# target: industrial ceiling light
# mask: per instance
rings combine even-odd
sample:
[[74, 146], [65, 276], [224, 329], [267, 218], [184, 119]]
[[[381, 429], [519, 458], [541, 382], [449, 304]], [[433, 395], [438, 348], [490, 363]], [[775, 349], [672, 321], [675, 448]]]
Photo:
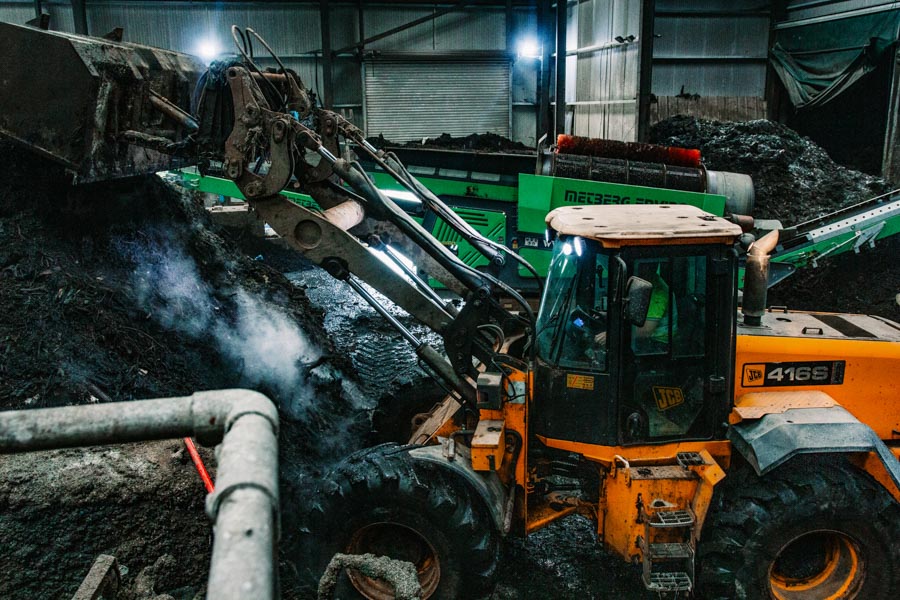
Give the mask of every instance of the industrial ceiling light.
[[200, 41], [197, 45], [195, 51], [196, 55], [209, 65], [222, 51], [221, 47], [217, 40], [213, 38], [207, 38]]
[[536, 39], [532, 37], [527, 37], [520, 40], [517, 45], [517, 56], [520, 58], [538, 58], [540, 55], [540, 47], [538, 44]]

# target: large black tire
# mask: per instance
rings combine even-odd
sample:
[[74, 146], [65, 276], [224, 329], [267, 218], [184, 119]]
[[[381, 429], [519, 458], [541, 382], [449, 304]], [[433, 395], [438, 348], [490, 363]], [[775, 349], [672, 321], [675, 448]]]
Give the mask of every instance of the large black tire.
[[[425, 598], [446, 600], [478, 597], [492, 580], [499, 560], [499, 534], [482, 501], [469, 492], [457, 476], [436, 465], [412, 459], [409, 454], [410, 446], [384, 444], [351, 455], [331, 475], [318, 505], [314, 506], [306, 517], [304, 555], [296, 558], [301, 576], [316, 582], [335, 553], [361, 554], [368, 553], [409, 561], [416, 565]], [[392, 588], [380, 581], [368, 579], [355, 572], [342, 575], [336, 598], [393, 598]]]
[[900, 586], [900, 507], [887, 492], [867, 475], [851, 466], [842, 456], [797, 457], [771, 473], [759, 478], [741, 459], [717, 489], [698, 547], [698, 575], [699, 591], [703, 598], [756, 599], [780, 598], [784, 600], [839, 598], [881, 599], [894, 597]]

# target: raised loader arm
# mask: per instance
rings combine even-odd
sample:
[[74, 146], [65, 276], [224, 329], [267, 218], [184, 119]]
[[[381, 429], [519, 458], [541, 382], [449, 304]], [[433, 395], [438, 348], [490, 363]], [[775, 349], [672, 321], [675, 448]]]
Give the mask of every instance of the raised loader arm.
[[[283, 87], [283, 97], [264, 91], [259, 77], [254, 77], [252, 61], [245, 61], [210, 71], [200, 103], [200, 122], [214, 125], [209, 131], [228, 130], [204, 118], [204, 112], [217, 103], [227, 85], [233, 108], [233, 124], [221, 147], [217, 140], [200, 137], [197, 143], [211, 149], [223, 147], [222, 160], [225, 175], [233, 180], [260, 216], [292, 246], [348, 284], [394, 324], [414, 347], [421, 358], [466, 401], [474, 403], [478, 364], [494, 364], [499, 347], [497, 330], [507, 333], [528, 328], [530, 324], [502, 308], [495, 296], [501, 282], [466, 265], [377, 188], [350, 155], [340, 157], [339, 138], [362, 141], [360, 132], [338, 114], [312, 107], [306, 114], [273, 109], [273, 104], [311, 106], [295, 96], [308, 94], [299, 81]], [[443, 337], [450, 364], [432, 348], [415, 337], [385, 311], [360, 282], [366, 282]], [[383, 248], [391, 258], [399, 250], [418, 266], [464, 298], [460, 309], [436, 295], [415, 270], [406, 268], [401, 276], [370, 250]], [[450, 226], [477, 242], [491, 261], [502, 260], [503, 252], [484, 240], [433, 196], [427, 203], [452, 214]], [[300, 206], [278, 195], [281, 190], [291, 185], [311, 195], [324, 210], [320, 213]], [[398, 179], [416, 189], [413, 176], [396, 171]], [[286, 71], [281, 76], [293, 81], [297, 76]]]

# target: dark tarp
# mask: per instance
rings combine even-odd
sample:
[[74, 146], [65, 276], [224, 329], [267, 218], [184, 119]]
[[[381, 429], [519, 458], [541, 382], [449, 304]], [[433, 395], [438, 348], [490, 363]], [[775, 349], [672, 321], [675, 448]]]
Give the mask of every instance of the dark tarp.
[[801, 26], [776, 30], [775, 42], [770, 54], [770, 62], [783, 84], [794, 107], [798, 109], [824, 105], [848, 90], [855, 82], [875, 68], [879, 60], [896, 42], [900, 25], [900, 10], [892, 10]]

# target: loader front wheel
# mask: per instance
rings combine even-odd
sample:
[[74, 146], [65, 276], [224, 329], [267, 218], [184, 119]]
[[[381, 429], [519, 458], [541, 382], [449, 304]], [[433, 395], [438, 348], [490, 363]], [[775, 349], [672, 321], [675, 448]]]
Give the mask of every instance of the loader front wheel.
[[[412, 447], [384, 444], [352, 455], [333, 472], [321, 502], [305, 521], [309, 531], [305, 557], [299, 559], [317, 578], [335, 553], [384, 556], [412, 563], [416, 568], [423, 599], [438, 600], [477, 597], [492, 580], [499, 558], [499, 535], [485, 507], [474, 493], [470, 493], [456, 476], [433, 464], [414, 460], [408, 453]], [[370, 600], [394, 599], [393, 587], [384, 581], [349, 568], [338, 584], [336, 598], [366, 598]]]
[[716, 492], [698, 549], [699, 569], [699, 590], [704, 598], [762, 598], [785, 600], [888, 598], [899, 583], [900, 552], [894, 543], [900, 531], [900, 507], [882, 487], [839, 457], [798, 458], [760, 478], [745, 465], [728, 475]]

